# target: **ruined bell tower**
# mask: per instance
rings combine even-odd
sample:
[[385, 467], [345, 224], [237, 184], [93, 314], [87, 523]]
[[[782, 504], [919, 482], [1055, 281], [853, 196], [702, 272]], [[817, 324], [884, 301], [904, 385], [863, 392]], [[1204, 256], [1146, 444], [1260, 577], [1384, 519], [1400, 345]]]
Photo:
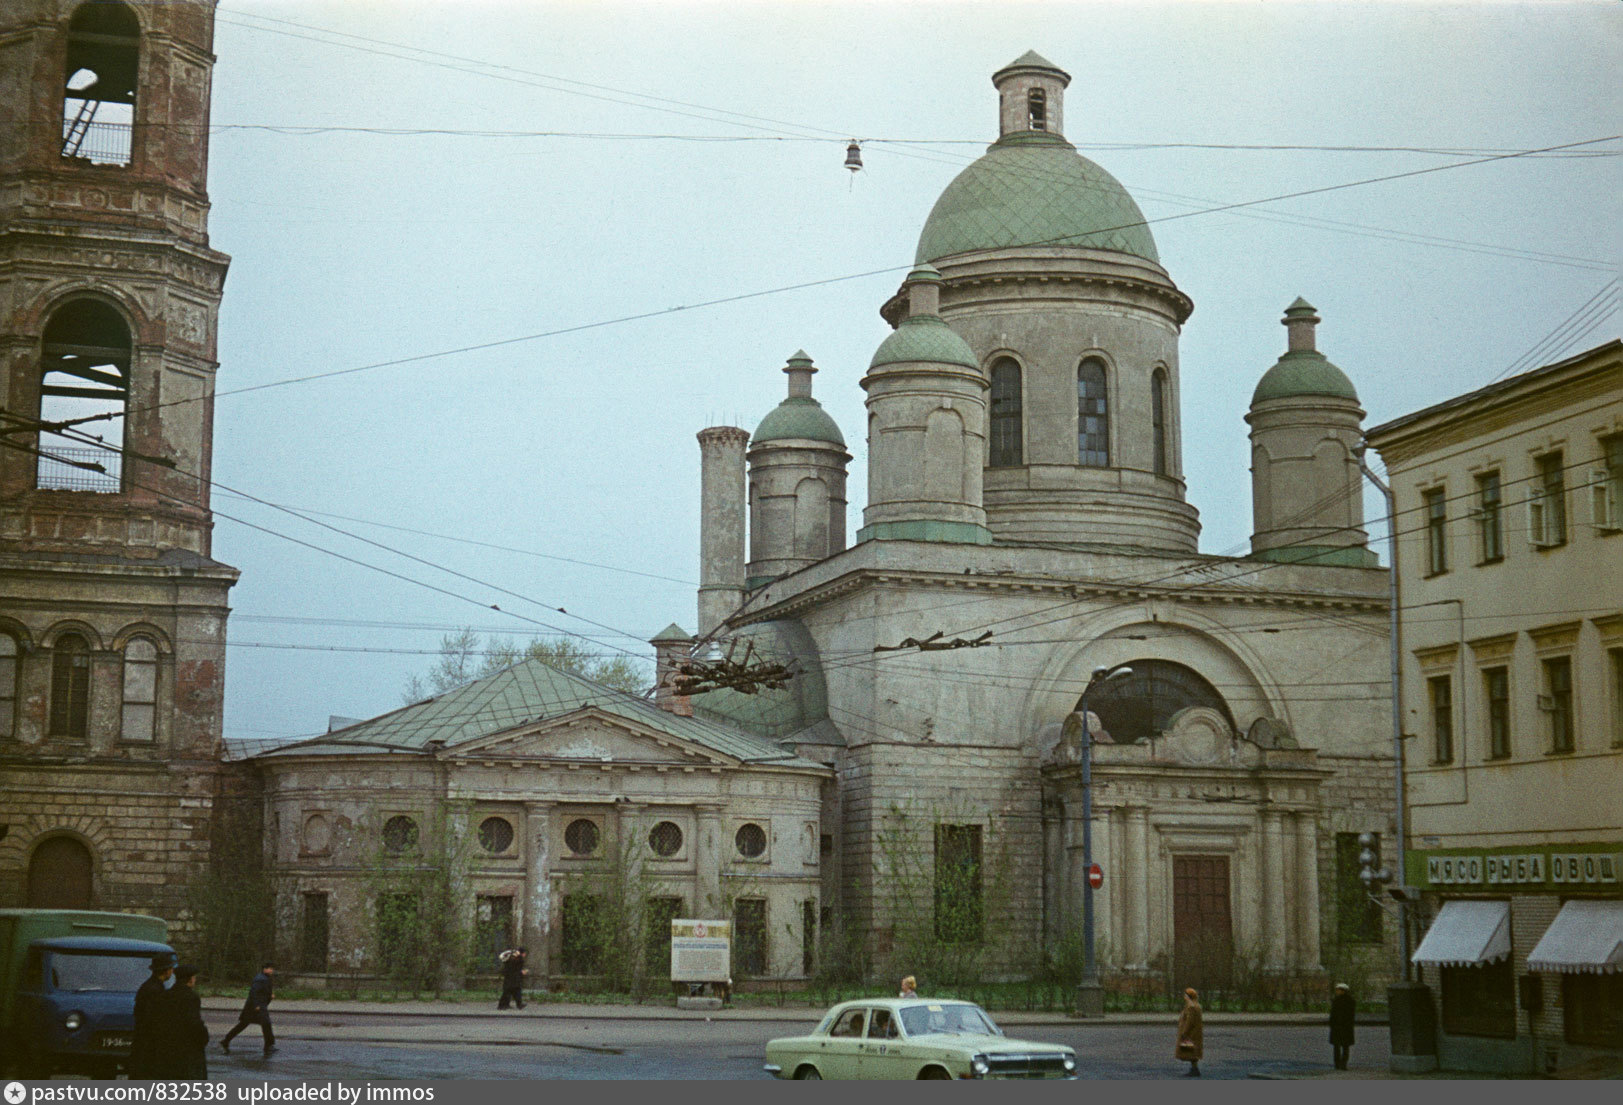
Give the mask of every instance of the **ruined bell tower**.
[[227, 596], [238, 572], [211, 559], [209, 491], [218, 309], [229, 258], [209, 247], [206, 179], [215, 0], [10, 0], [0, 7], [0, 904], [135, 909], [182, 920], [187, 883], [209, 860], [219, 790]]

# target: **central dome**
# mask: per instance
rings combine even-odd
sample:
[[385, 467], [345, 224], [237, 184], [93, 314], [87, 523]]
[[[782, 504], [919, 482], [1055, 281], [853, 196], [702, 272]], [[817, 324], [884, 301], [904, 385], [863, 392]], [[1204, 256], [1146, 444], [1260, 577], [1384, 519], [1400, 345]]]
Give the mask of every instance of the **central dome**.
[[1113, 176], [1076, 152], [1074, 147], [1056, 134], [1028, 131], [1004, 136], [950, 183], [933, 207], [919, 239], [915, 264], [931, 264], [951, 255], [977, 250], [1046, 245], [1090, 248], [1127, 253], [1159, 264], [1155, 242], [1135, 201]]

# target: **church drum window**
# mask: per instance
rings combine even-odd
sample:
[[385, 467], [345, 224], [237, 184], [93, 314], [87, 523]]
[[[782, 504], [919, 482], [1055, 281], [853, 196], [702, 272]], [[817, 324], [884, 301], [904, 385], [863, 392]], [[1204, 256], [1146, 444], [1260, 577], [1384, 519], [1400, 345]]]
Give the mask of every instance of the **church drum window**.
[[14, 735], [16, 696], [19, 674], [20, 648], [16, 638], [5, 632], [0, 632], [0, 740]]
[[1165, 371], [1158, 368], [1152, 375], [1152, 426], [1153, 470], [1156, 475], [1165, 476], [1170, 474], [1171, 467], [1168, 452], [1168, 440], [1167, 429], [1168, 419], [1166, 385], [1167, 376]]
[[57, 638], [52, 649], [53, 657], [49, 727], [49, 735], [76, 740], [86, 739], [88, 731], [88, 709], [90, 689], [90, 653], [87, 641], [80, 634], [68, 633]]
[[156, 705], [156, 691], [159, 655], [155, 644], [146, 637], [134, 637], [125, 646], [123, 660], [123, 695], [120, 737], [125, 741], [150, 743], [155, 737]]
[[140, 54], [139, 24], [129, 7], [114, 0], [93, 0], [80, 6], [71, 20], [66, 54], [60, 155], [66, 159], [81, 159], [98, 165], [121, 166], [130, 164]]
[[[99, 300], [80, 297], [56, 309], [46, 326], [42, 340], [39, 419], [46, 423], [77, 423], [77, 427], [39, 433], [36, 485], [39, 489], [118, 493], [122, 486], [122, 452], [130, 387], [132, 339], [127, 324], [114, 308]], [[86, 440], [91, 432], [102, 440], [101, 446]]]
[[1078, 416], [1078, 464], [1090, 467], [1109, 467], [1109, 417], [1106, 372], [1104, 363], [1097, 358], [1088, 358], [1079, 365], [1077, 372]]
[[1220, 693], [1196, 671], [1174, 662], [1154, 659], [1133, 659], [1128, 664], [1132, 673], [1101, 683], [1088, 695], [1090, 711], [1097, 716], [1103, 733], [1093, 733], [1094, 739], [1107, 739], [1116, 743], [1127, 743], [1156, 736], [1170, 728], [1173, 716], [1183, 709], [1194, 707], [1210, 708], [1221, 714], [1231, 731], [1235, 730], [1232, 714]]
[[990, 396], [990, 467], [1016, 467], [1023, 464], [1023, 443], [1022, 378], [1020, 365], [1011, 358], [1001, 358], [992, 365]]

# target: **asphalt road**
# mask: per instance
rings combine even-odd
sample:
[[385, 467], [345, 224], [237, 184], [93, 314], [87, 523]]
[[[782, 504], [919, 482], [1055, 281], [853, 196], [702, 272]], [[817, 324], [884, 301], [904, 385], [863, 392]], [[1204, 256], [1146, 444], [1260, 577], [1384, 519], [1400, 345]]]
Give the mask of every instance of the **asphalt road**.
[[[809, 1030], [816, 1021], [646, 1021], [556, 1017], [414, 1018], [408, 1023], [384, 1016], [295, 1013], [275, 1017], [279, 1049], [269, 1060], [261, 1059], [257, 1028], [249, 1028], [226, 1056], [212, 1044], [208, 1063], [213, 1077], [256, 1079], [422, 1079], [487, 1078], [510, 1079], [760, 1079], [766, 1040]], [[1316, 1074], [1331, 1066], [1325, 1027], [1296, 1025], [1207, 1025], [1202, 1073], [1207, 1078], [1289, 1077]], [[1107, 1080], [1179, 1077], [1186, 1066], [1172, 1059], [1173, 1026], [1063, 1023], [1009, 1029], [1011, 1036], [1068, 1044], [1077, 1050], [1082, 1077]], [[1359, 1027], [1352, 1068], [1384, 1071], [1389, 1037], [1384, 1027]], [[209, 1017], [213, 1037], [217, 1041], [231, 1022]]]

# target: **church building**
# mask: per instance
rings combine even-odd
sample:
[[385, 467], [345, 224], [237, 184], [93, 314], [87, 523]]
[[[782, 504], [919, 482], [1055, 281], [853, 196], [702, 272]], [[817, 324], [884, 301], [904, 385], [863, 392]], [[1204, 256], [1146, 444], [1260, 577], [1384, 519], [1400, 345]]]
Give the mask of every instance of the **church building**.
[[866, 366], [867, 504], [853, 539], [847, 540], [845, 436], [813, 396], [814, 362], [801, 350], [787, 360], [788, 395], [750, 434], [733, 426], [700, 431], [703, 488], [697, 656], [770, 657], [798, 673], [783, 692], [694, 694], [694, 713], [747, 726], [834, 770], [823, 806], [823, 915], [878, 967], [908, 973], [973, 961], [986, 973], [1025, 974], [1079, 940], [1084, 882], [1083, 759], [1090, 747], [1097, 949], [1106, 984], [1123, 990], [1266, 984], [1317, 996], [1327, 970], [1372, 980], [1388, 971], [1393, 926], [1359, 880], [1359, 833], [1390, 841], [1394, 803], [1388, 689], [1387, 575], [1365, 543], [1358, 453], [1363, 413], [1352, 381], [1317, 349], [1318, 312], [1301, 298], [1285, 309], [1286, 351], [1259, 379], [1249, 412], [1255, 521], [1250, 556], [1203, 555], [1197, 510], [1185, 499], [1179, 335], [1194, 306], [1161, 265], [1153, 236], [1132, 196], [1064, 138], [1066, 72], [1031, 52], [994, 74], [999, 138], [946, 188], [924, 222], [912, 272], [880, 312], [893, 328]]

